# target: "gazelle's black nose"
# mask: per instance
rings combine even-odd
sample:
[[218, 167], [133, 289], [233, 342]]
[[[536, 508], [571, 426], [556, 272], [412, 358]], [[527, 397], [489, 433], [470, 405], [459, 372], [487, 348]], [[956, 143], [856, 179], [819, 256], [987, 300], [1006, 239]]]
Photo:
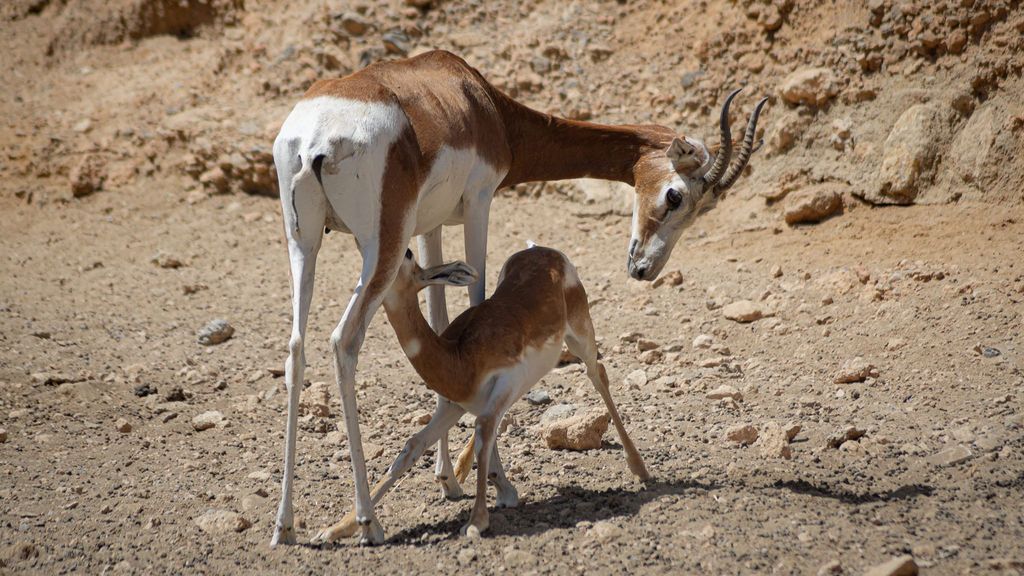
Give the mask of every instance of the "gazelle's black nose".
[[648, 270], [647, 266], [639, 266], [631, 262], [628, 271], [630, 276], [635, 279], [639, 280], [643, 280]]

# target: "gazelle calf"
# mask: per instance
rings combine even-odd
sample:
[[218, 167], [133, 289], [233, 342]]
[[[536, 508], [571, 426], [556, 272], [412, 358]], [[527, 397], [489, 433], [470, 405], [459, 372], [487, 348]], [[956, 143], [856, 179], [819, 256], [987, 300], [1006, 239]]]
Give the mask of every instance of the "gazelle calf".
[[[607, 373], [598, 359], [594, 330], [585, 292], [574, 266], [560, 251], [534, 246], [511, 256], [503, 266], [494, 295], [458, 316], [442, 334], [435, 334], [420, 311], [417, 293], [430, 285], [468, 286], [477, 280], [477, 272], [462, 261], [423, 270], [408, 250], [396, 278], [383, 300], [384, 308], [406, 355], [428, 387], [451, 402], [439, 404], [429, 423], [407, 442], [403, 450], [374, 489], [372, 499], [376, 505], [402, 475], [467, 411], [476, 417], [473, 447], [478, 464], [475, 501], [469, 521], [462, 529], [462, 534], [488, 529], [486, 495], [488, 478], [496, 485], [498, 507], [513, 507], [518, 504], [518, 493], [504, 475], [496, 444], [497, 428], [505, 412], [557, 364], [563, 342], [585, 363], [587, 374], [604, 401], [625, 450], [630, 471], [645, 481], [649, 476], [642, 459], [625, 430], [609, 391]], [[355, 534], [358, 528], [354, 511], [337, 524], [321, 532], [313, 542], [324, 542]]]

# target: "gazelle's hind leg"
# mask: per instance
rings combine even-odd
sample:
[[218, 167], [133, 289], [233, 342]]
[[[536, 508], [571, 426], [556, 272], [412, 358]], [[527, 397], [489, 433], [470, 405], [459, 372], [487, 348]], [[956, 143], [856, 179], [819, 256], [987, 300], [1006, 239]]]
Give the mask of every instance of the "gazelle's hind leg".
[[497, 493], [496, 502], [496, 508], [513, 508], [519, 505], [519, 499], [518, 492], [505, 475], [498, 451], [497, 433], [496, 438], [490, 455], [489, 470], [489, 480], [494, 484]]
[[[459, 499], [464, 495], [452, 465], [449, 449], [447, 429], [441, 433], [438, 443], [435, 478], [440, 485], [444, 497], [451, 500]], [[431, 285], [426, 288], [427, 313], [429, 324], [436, 333], [440, 333], [449, 325], [445, 295], [445, 285]], [[428, 268], [442, 264], [442, 229], [440, 226], [418, 238], [420, 267]], [[441, 410], [442, 406], [451, 402], [438, 394], [437, 399], [437, 411]]]
[[484, 414], [477, 417], [475, 431], [474, 451], [478, 464], [478, 471], [474, 504], [469, 521], [461, 530], [461, 534], [467, 536], [476, 536], [485, 531], [489, 526], [489, 514], [487, 508], [487, 482], [490, 457], [486, 457], [493, 449], [496, 440], [498, 417], [493, 414]]
[[[385, 477], [373, 488], [372, 499], [375, 505], [393, 488], [395, 484], [418, 460], [428, 446], [447, 433], [450, 428], [455, 424], [465, 411], [456, 404], [448, 402], [444, 404], [439, 403], [429, 423], [407, 441], [402, 451], [387, 471]], [[358, 529], [354, 508], [338, 523], [322, 531], [318, 538], [318, 542], [325, 542], [353, 536]]]
[[284, 146], [274, 151], [282, 191], [281, 198], [290, 263], [292, 295], [292, 329], [289, 341], [289, 354], [285, 364], [285, 380], [288, 396], [285, 442], [285, 458], [281, 498], [270, 546], [295, 543], [296, 539], [293, 523], [292, 497], [296, 454], [298, 407], [305, 366], [304, 341], [313, 288], [317, 254], [322, 242], [322, 232], [326, 214], [326, 199], [312, 181], [312, 175], [301, 171], [301, 160]]
[[625, 429], [609, 391], [609, 383], [605, 368], [599, 361], [595, 335], [585, 292], [579, 283], [572, 287], [566, 289], [567, 316], [570, 330], [566, 332], [565, 341], [570, 352], [580, 358], [585, 364], [588, 377], [601, 396], [608, 410], [626, 453], [628, 466], [632, 472], [642, 480], [649, 480], [649, 474], [640, 455]]

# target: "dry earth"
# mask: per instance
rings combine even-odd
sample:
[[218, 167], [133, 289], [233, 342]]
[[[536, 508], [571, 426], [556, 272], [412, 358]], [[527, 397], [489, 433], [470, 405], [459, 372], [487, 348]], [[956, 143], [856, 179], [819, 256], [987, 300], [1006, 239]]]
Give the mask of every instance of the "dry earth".
[[[505, 572], [542, 573], [857, 573], [907, 554], [926, 573], [1024, 573], [1024, 426], [1022, 356], [1024, 217], [1022, 182], [1022, 16], [1018, 2], [594, 2], [364, 4], [306, 2], [17, 1], [2, 9], [0, 129], [0, 504], [0, 573]], [[457, 536], [472, 502], [440, 499], [429, 454], [378, 508], [388, 545], [268, 548], [279, 493], [285, 401], [280, 377], [290, 325], [287, 262], [267, 148], [289, 107], [313, 77], [346, 73], [367, 61], [432, 47], [453, 48], [509, 92], [538, 108], [605, 121], [653, 121], [714, 135], [714, 109], [726, 87], [745, 80], [748, 94], [770, 93], [765, 149], [734, 193], [683, 237], [659, 286], [626, 280], [624, 259], [629, 220], [622, 189], [589, 183], [524, 187], [494, 202], [489, 286], [502, 260], [530, 239], [562, 249], [576, 262], [588, 291], [615, 397], [656, 481], [642, 486], [630, 475], [613, 431], [598, 451], [549, 451], [533, 428], [551, 405], [600, 406], [577, 364], [559, 368], [539, 384], [553, 404], [518, 403], [501, 445], [509, 474], [524, 500], [518, 509], [494, 511], [486, 538], [467, 542]], [[371, 475], [378, 478], [434, 401], [403, 357], [383, 314], [374, 319], [361, 356], [358, 395]], [[302, 417], [296, 499], [300, 542], [347, 512], [354, 491], [333, 383], [328, 415]], [[334, 381], [327, 342], [355, 280], [359, 257], [349, 237], [331, 233], [322, 253], [307, 348], [311, 382]], [[217, 346], [200, 346], [196, 332], [217, 317], [235, 326], [234, 336]], [[446, 230], [446, 254], [460, 255], [461, 232]], [[223, 418], [198, 432], [192, 418], [213, 410]], [[468, 305], [464, 291], [451, 291], [452, 314]], [[788, 91], [791, 72], [818, 79]], [[218, 523], [199, 528], [210, 510], [223, 512]], [[452, 435], [461, 446], [469, 431], [461, 426]], [[760, 320], [732, 321], [738, 310]]]

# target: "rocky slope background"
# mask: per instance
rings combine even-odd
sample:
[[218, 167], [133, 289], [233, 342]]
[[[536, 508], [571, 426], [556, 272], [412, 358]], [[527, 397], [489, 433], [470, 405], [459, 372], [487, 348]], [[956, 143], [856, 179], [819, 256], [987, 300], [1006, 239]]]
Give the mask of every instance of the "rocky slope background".
[[[1020, 337], [1024, 312], [1022, 6], [1012, 1], [502, 1], [8, 0], [0, 4], [0, 470], [0, 573], [439, 573], [584, 573], [1015, 574], [1024, 571], [1024, 376]], [[763, 118], [765, 146], [727, 198], [684, 234], [662, 278], [653, 284], [628, 281], [624, 268], [630, 209], [629, 188], [590, 180], [520, 186], [492, 206], [488, 286], [493, 287], [502, 260], [530, 239], [568, 252], [587, 288], [613, 396], [656, 481], [642, 486], [631, 477], [596, 396], [576, 363], [557, 368], [509, 412], [501, 453], [523, 505], [493, 512], [491, 530], [480, 541], [457, 538], [470, 502], [438, 499], [430, 452], [378, 508], [388, 546], [268, 547], [280, 488], [285, 397], [281, 375], [290, 326], [289, 281], [270, 147], [278, 126], [303, 90], [316, 79], [433, 48], [458, 52], [501, 88], [540, 110], [603, 122], [658, 122], [717, 143], [716, 113], [729, 89], [745, 85], [732, 120], [742, 123], [761, 94], [771, 97]], [[360, 258], [349, 237], [331, 233], [323, 243], [307, 343], [308, 385], [302, 396], [295, 503], [300, 543], [349, 511], [353, 486], [328, 340], [354, 284]], [[408, 437], [428, 419], [435, 400], [412, 371], [382, 314], [372, 321], [360, 361], [357, 391], [371, 479], [379, 478]], [[462, 255], [460, 231], [445, 230], [445, 255]], [[452, 316], [469, 305], [464, 289], [448, 291]], [[451, 434], [461, 448], [472, 422], [465, 418]]]
[[[727, 90], [746, 87], [732, 120], [742, 122], [756, 96], [770, 96], [763, 132], [767, 143], [737, 195], [772, 213], [790, 192], [808, 188], [822, 207], [813, 218], [841, 209], [841, 204], [947, 203], [962, 199], [1017, 203], [1024, 198], [1022, 71], [1024, 67], [1024, 16], [1017, 1], [946, 0], [938, 2], [875, 0], [868, 2], [723, 1], [645, 2], [330, 2], [248, 3], [237, 0], [123, 0], [116, 2], [23, 0], [4, 5], [5, 104], [10, 120], [3, 129], [5, 189], [39, 202], [60, 201], [156, 175], [188, 176], [191, 196], [231, 192], [276, 195], [270, 146], [278, 125], [297, 96], [317, 78], [347, 74], [369, 63], [442, 47], [462, 55], [497, 86], [534, 107], [564, 116], [608, 122], [659, 122], [716, 142], [715, 113]], [[551, 190], [587, 196], [577, 185], [549, 185]], [[17, 177], [37, 178], [30, 190]]]

